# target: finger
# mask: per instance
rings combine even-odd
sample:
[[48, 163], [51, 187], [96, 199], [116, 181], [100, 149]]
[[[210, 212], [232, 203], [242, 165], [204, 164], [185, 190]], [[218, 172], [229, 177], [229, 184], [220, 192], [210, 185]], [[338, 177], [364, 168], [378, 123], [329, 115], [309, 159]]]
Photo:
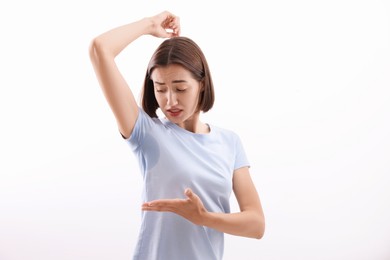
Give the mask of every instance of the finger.
[[169, 207], [167, 206], [169, 205], [158, 202], [150, 202], [142, 204], [142, 210], [155, 211], [164, 211]]
[[167, 12], [167, 13], [162, 14], [164, 15], [164, 18], [162, 19], [164, 19], [161, 24], [163, 27], [167, 27], [176, 20], [176, 17], [174, 15]]
[[149, 207], [173, 207], [181, 204], [185, 200], [179, 199], [163, 199], [159, 200], [156, 200], [148, 202], [143, 203], [142, 206]]
[[172, 29], [172, 33], [176, 36], [178, 36], [180, 33], [180, 27], [178, 26], [173, 26], [169, 29]]
[[160, 200], [156, 200], [154, 201], [146, 202], [142, 204], [142, 207], [153, 207], [160, 206], [164, 204], [164, 201]]
[[173, 36], [177, 37], [181, 35], [181, 31], [180, 28], [178, 28], [174, 30], [173, 35]]
[[167, 28], [172, 29], [172, 36], [179, 36], [180, 34], [180, 18], [176, 16], [171, 16], [171, 18], [167, 24]]
[[188, 198], [193, 199], [194, 198], [194, 194], [190, 188], [188, 188], [185, 190], [185, 194]]
[[150, 211], [167, 212], [172, 212], [177, 213], [179, 207], [175, 204], [154, 204], [150, 205], [150, 203], [145, 203], [147, 204], [142, 205], [142, 210], [145, 211]]
[[145, 202], [147, 203], [143, 203], [142, 206], [143, 207], [151, 207], [155, 205], [151, 202]]
[[172, 209], [168, 208], [160, 207], [142, 207], [142, 210], [145, 211], [150, 211], [165, 212], [173, 212]]

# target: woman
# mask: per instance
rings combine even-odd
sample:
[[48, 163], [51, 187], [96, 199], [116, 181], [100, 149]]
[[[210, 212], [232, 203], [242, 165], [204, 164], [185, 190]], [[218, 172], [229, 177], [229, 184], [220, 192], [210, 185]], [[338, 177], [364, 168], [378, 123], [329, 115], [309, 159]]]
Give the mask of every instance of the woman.
[[[142, 223], [134, 259], [148, 260], [163, 259], [161, 260], [222, 259], [224, 244], [224, 233], [260, 239], [264, 233], [264, 216], [258, 194], [249, 174], [249, 164], [239, 138], [235, 133], [200, 121], [200, 113], [211, 109], [214, 102], [214, 89], [208, 65], [199, 46], [189, 38], [180, 36], [180, 18], [166, 11], [152, 17], [148, 17], [114, 29], [104, 33], [93, 40], [90, 49], [90, 57], [103, 92], [116, 119], [120, 133], [128, 143], [138, 159], [144, 182]], [[138, 106], [131, 91], [116, 65], [115, 58], [124, 48], [142, 35], [150, 35], [166, 39], [157, 49], [153, 55], [147, 68], [142, 95], [142, 107]], [[229, 199], [232, 189], [240, 207], [240, 212], [230, 214]], [[159, 119], [156, 113], [157, 108], [166, 116]]]

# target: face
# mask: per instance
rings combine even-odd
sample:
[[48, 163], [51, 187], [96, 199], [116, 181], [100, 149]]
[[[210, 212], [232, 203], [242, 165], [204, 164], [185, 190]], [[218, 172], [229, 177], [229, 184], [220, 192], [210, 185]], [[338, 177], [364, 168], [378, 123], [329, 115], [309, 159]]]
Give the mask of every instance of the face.
[[197, 111], [198, 100], [201, 89], [201, 84], [193, 78], [190, 72], [180, 65], [173, 64], [165, 67], [159, 67], [154, 69], [151, 75], [151, 78], [154, 84], [154, 93], [159, 106], [164, 115], [172, 122], [181, 125], [187, 121], [192, 120], [199, 115], [199, 111]]

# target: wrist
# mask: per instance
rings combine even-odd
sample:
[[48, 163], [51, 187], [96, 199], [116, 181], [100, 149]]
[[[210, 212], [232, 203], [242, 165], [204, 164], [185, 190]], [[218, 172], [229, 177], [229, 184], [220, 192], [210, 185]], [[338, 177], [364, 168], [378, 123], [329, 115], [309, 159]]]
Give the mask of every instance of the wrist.
[[145, 17], [138, 22], [142, 23], [142, 25], [144, 29], [145, 34], [152, 34], [154, 27], [155, 29], [155, 24], [152, 18], [150, 17]]
[[202, 223], [201, 224], [202, 226], [211, 227], [215, 226], [215, 224], [217, 221], [217, 214], [212, 212], [205, 212], [204, 216], [203, 217]]

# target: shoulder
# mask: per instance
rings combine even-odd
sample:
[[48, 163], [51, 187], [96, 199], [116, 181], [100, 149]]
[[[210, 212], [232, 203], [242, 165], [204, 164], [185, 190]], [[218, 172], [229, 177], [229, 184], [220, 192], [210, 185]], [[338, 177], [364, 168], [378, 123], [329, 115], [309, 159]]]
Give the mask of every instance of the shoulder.
[[239, 135], [234, 131], [230, 129], [218, 126], [212, 125], [210, 125], [210, 127], [216, 136], [220, 136], [221, 137], [235, 142], [240, 139]]
[[140, 106], [139, 108], [139, 114], [136, 122], [136, 126], [138, 123], [138, 125], [146, 127], [152, 127], [164, 125], [161, 119], [157, 117], [150, 117]]
[[238, 134], [233, 130], [223, 127], [211, 124], [209, 124], [209, 125], [213, 132], [214, 131], [220, 134], [230, 135], [234, 136], [238, 136]]
[[153, 118], [148, 115], [140, 106], [138, 116], [136, 120], [135, 125], [131, 134], [129, 138], [125, 139], [125, 140], [136, 143], [139, 142], [145, 137], [146, 133], [149, 133], [155, 131], [159, 131], [162, 127], [162, 123], [159, 118]]

